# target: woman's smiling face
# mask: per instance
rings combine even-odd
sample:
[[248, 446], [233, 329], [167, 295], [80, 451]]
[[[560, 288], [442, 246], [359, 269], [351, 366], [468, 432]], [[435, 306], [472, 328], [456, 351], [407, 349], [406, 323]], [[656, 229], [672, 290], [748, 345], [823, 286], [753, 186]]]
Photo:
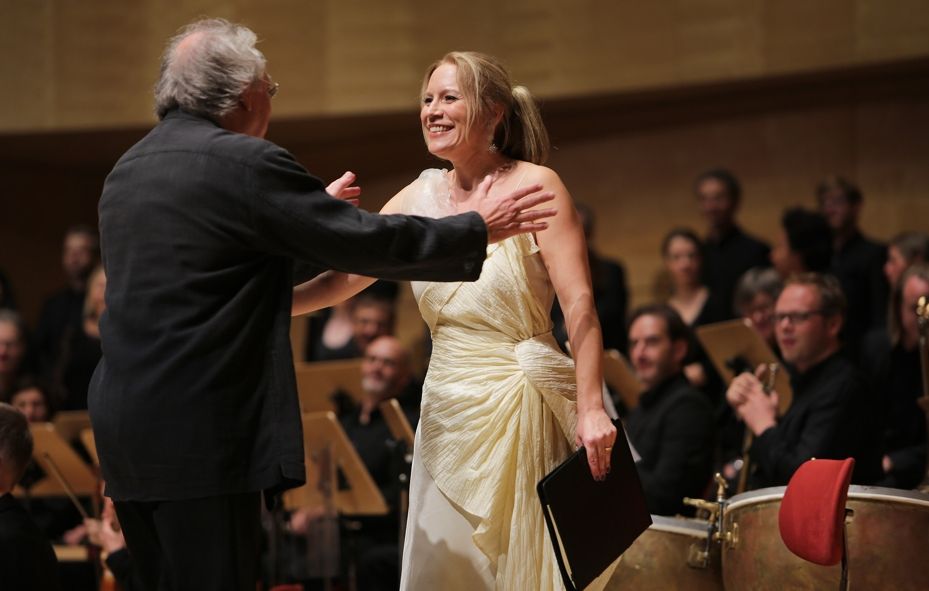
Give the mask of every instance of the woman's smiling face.
[[447, 160], [451, 160], [450, 155], [463, 148], [477, 149], [475, 142], [480, 142], [480, 133], [475, 133], [482, 123], [475, 120], [473, 129], [468, 128], [469, 106], [460, 88], [457, 76], [457, 65], [444, 63], [435, 69], [430, 78], [423, 95], [421, 109], [421, 123], [427, 148], [432, 154]]

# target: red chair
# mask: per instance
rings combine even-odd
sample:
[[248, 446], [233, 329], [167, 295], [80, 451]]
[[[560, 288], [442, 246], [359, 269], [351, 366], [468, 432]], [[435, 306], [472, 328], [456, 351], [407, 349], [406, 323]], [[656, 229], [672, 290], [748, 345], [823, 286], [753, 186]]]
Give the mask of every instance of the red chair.
[[847, 589], [847, 545], [845, 527], [847, 495], [855, 459], [849, 458], [844, 460], [813, 459], [802, 464], [790, 479], [779, 512], [779, 528], [781, 537], [786, 546], [797, 556], [819, 565], [830, 566], [842, 562], [841, 590]]

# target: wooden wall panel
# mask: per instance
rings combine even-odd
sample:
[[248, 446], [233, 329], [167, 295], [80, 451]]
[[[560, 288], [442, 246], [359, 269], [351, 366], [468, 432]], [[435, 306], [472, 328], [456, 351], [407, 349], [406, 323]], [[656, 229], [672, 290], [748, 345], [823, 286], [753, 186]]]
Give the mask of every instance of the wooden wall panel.
[[[152, 103], [150, 90], [157, 75], [159, 46], [151, 43], [140, 43], [133, 40], [151, 38], [147, 6], [136, 10], [128, 9], [125, 1], [96, 2], [93, 10], [88, 10], [83, 2], [56, 2], [48, 23], [53, 41], [54, 125], [71, 127], [94, 127], [101, 120], [117, 126], [137, 123], [141, 115], [150, 113]], [[133, 91], [136, 89], [149, 89], [148, 93]]]
[[0, 86], [0, 130], [49, 127], [52, 123], [51, 118], [55, 111], [53, 58], [55, 39], [48, 24], [51, 19], [55, 0], [37, 0], [33, 2], [0, 1], [0, 21], [6, 24], [4, 32], [0, 37], [0, 68], [5, 80]]
[[270, 75], [281, 84], [281, 90], [274, 100], [275, 117], [284, 117], [310, 112], [325, 112], [328, 104], [328, 88], [329, 72], [332, 65], [326, 58], [328, 48], [332, 42], [332, 35], [328, 25], [330, 4], [326, 2], [307, 2], [303, 0], [270, 0], [259, 5], [244, 3], [237, 13], [237, 19], [251, 27], [260, 37], [259, 47], [268, 59]]
[[248, 24], [259, 34], [272, 72], [284, 89], [277, 106], [279, 114], [298, 117], [397, 111], [415, 104], [420, 75], [426, 65], [450, 49], [475, 49], [495, 54], [509, 64], [519, 79], [540, 96], [552, 98], [671, 88], [818, 71], [929, 56], [929, 4], [921, 0], [671, 0], [664, 2], [581, 0], [567, 3], [555, 0], [479, 1], [452, 4], [365, 0], [140, 0], [130, 3], [114, 0], [6, 2], [0, 8], [8, 33], [0, 43], [3, 73], [17, 84], [0, 90], [0, 133], [25, 130], [114, 128], [151, 123], [151, 91], [164, 41], [182, 25], [202, 15], [220, 16]]
[[[580, 114], [553, 109], [548, 121], [558, 148], [550, 160], [576, 199], [591, 204], [599, 217], [596, 242], [602, 253], [622, 259], [627, 267], [635, 304], [649, 300], [661, 262], [658, 251], [662, 235], [674, 225], [688, 225], [703, 231], [690, 188], [694, 175], [711, 166], [730, 166], [743, 181], [745, 197], [740, 219], [747, 230], [773, 241], [783, 208], [798, 204], [814, 207], [813, 186], [820, 177], [834, 172], [856, 179], [865, 193], [864, 228], [870, 234], [884, 240], [907, 228], [929, 231], [929, 113], [929, 83], [897, 95], [796, 105], [789, 101], [794, 92], [783, 91], [782, 104], [757, 112], [694, 118], [658, 123], [624, 129], [611, 128], [604, 113], [590, 109]], [[24, 166], [12, 159], [27, 143], [17, 139], [15, 150], [0, 140], [0, 172], [5, 180], [5, 190], [0, 199], [0, 267], [14, 278], [26, 316], [34, 320], [41, 299], [60, 283], [58, 255], [61, 233], [72, 222], [94, 222], [97, 197], [105, 175], [117, 156], [145, 130], [114, 137], [55, 136], [31, 138], [29, 150], [56, 152], [59, 159]], [[425, 168], [443, 166], [424, 151], [414, 110], [401, 118], [348, 118], [333, 126], [282, 119], [272, 125], [272, 138], [293, 151], [312, 172], [331, 179], [349, 167], [359, 173], [364, 191], [363, 206], [374, 211]], [[68, 155], [80, 149], [98, 154], [98, 160], [87, 159], [81, 166], [71, 166]], [[654, 120], [647, 112], [657, 106], [629, 106], [631, 120]], [[417, 331], [411, 299], [401, 316], [409, 322], [406, 334]], [[674, 102], [673, 110], [702, 110], [699, 100]], [[731, 106], [724, 97], [706, 97], [703, 102], [722, 102], [722, 112]], [[582, 122], [603, 122], [603, 128]]]
[[929, 35], [925, 34], [929, 26], [929, 9], [925, 0], [856, 0], [856, 53], [864, 59], [877, 61], [890, 58], [913, 57], [926, 54], [929, 49]]

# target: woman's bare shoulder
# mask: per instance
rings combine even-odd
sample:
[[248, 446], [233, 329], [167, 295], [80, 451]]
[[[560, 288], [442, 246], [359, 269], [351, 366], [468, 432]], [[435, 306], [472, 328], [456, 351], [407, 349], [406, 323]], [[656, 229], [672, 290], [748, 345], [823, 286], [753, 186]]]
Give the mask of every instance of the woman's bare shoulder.
[[540, 184], [547, 189], [553, 184], [560, 186], [563, 184], [558, 174], [552, 169], [546, 166], [520, 160], [515, 171], [515, 176], [520, 179], [520, 186], [525, 186], [529, 184]]
[[560, 207], [571, 201], [571, 197], [560, 177], [554, 170], [546, 166], [521, 161], [515, 173], [521, 188], [536, 184], [541, 185], [543, 190], [552, 192], [556, 195], [552, 202], [541, 204], [532, 209], [547, 208], [554, 206]]

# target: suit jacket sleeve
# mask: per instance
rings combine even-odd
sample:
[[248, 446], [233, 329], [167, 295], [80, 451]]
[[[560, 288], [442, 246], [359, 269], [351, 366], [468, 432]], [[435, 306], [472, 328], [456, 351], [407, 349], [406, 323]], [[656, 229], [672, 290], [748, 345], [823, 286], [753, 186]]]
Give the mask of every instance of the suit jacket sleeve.
[[474, 212], [436, 220], [413, 216], [371, 214], [327, 194], [321, 181], [311, 175], [284, 150], [274, 146], [263, 152], [253, 168], [251, 214], [255, 238], [264, 251], [297, 259], [320, 269], [332, 269], [388, 279], [445, 281], [478, 279], [486, 253], [487, 231], [482, 218]]
[[852, 393], [846, 388], [835, 388], [830, 392], [816, 392], [821, 398], [809, 411], [803, 422], [803, 426], [798, 440], [794, 442], [788, 441], [785, 432], [777, 426], [768, 429], [755, 439], [750, 452], [753, 458], [757, 460], [759, 470], [763, 471], [770, 482], [786, 484], [799, 466], [806, 461], [814, 457], [827, 458], [835, 457], [836, 442], [843, 440], [843, 429], [855, 429], [850, 412]]

